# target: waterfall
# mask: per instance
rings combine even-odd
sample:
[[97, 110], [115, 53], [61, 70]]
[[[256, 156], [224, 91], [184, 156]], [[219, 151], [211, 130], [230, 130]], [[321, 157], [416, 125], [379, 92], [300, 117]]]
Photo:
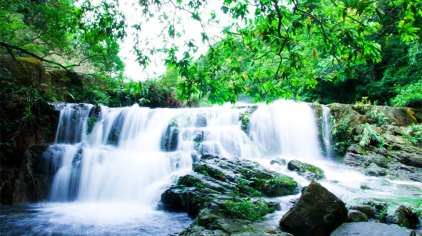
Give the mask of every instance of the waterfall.
[[[55, 164], [56, 170], [49, 200], [56, 202], [120, 202], [133, 203], [153, 208], [157, 205], [160, 195], [178, 174], [191, 170], [192, 163], [203, 154], [210, 154], [230, 158], [259, 158], [267, 156], [283, 156], [309, 160], [321, 158], [315, 115], [309, 104], [281, 100], [270, 104], [259, 104], [255, 110], [250, 107], [234, 108], [229, 105], [219, 107], [171, 109], [160, 108], [152, 109], [135, 105], [129, 107], [113, 108], [102, 106], [94, 110], [92, 105], [67, 104], [62, 108], [57, 132], [56, 143], [47, 149]], [[242, 116], [247, 113], [250, 115], [248, 129], [242, 128]]]
[[252, 115], [250, 123], [250, 135], [253, 142], [257, 144], [266, 155], [277, 155], [308, 160], [317, 159], [321, 159], [321, 150], [318, 141], [318, 131], [314, 112], [309, 104], [291, 101], [280, 100], [268, 105], [260, 105], [257, 111]]
[[322, 137], [324, 144], [325, 154], [328, 159], [332, 159], [333, 157], [332, 147], [331, 143], [331, 139], [330, 120], [330, 109], [326, 106], [322, 106], [323, 111], [322, 116]]

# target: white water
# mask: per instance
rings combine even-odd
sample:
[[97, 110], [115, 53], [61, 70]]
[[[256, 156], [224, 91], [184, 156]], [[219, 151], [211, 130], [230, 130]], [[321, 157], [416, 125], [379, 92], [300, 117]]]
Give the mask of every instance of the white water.
[[[164, 220], [171, 221], [163, 212], [156, 210], [159, 203], [161, 193], [181, 175], [190, 171], [193, 162], [206, 153], [231, 158], [241, 158], [254, 160], [271, 169], [295, 178], [301, 186], [305, 186], [310, 182], [288, 169], [285, 165], [271, 165], [269, 161], [281, 158], [287, 160], [297, 159], [323, 168], [327, 179], [320, 182], [345, 201], [356, 199], [368, 194], [372, 197], [388, 194], [393, 197], [392, 186], [407, 186], [409, 183], [394, 183], [384, 180], [385, 186], [380, 185], [380, 179], [367, 177], [340, 164], [332, 162], [331, 144], [328, 117], [330, 111], [324, 108], [322, 130], [323, 143], [319, 143], [319, 135], [317, 121], [314, 113], [309, 104], [281, 100], [268, 105], [260, 103], [250, 117], [249, 130], [245, 133], [241, 128], [240, 114], [254, 109], [246, 107], [236, 109], [229, 106], [187, 109], [152, 109], [136, 106], [117, 108], [100, 107], [100, 111], [95, 121], [92, 105], [67, 104], [61, 111], [60, 121], [57, 132], [56, 144], [50, 146], [48, 150], [49, 157], [55, 165], [55, 174], [50, 196], [51, 203], [41, 207], [44, 217], [52, 217], [49, 221], [53, 224], [73, 226], [86, 225], [89, 230], [81, 234], [109, 234], [114, 231], [103, 226], [115, 225], [127, 229], [139, 230], [140, 225], [146, 224], [155, 228], [147, 234], [157, 234]], [[290, 206], [288, 202], [292, 197], [280, 198], [286, 208]], [[364, 184], [372, 188], [365, 193], [360, 188]], [[394, 192], [399, 197], [404, 194], [398, 187]], [[186, 218], [182, 219], [175, 224], [186, 224]], [[160, 234], [165, 235], [167, 231], [163, 228]], [[326, 151], [324, 156], [322, 149], [324, 146]], [[411, 188], [421, 189], [419, 185]], [[96, 124], [91, 128], [88, 124]]]
[[331, 138], [330, 119], [330, 109], [326, 106], [322, 106], [323, 111], [322, 116], [322, 137], [324, 145], [324, 147], [326, 155], [327, 158], [332, 159], [333, 157], [332, 147], [331, 142]]

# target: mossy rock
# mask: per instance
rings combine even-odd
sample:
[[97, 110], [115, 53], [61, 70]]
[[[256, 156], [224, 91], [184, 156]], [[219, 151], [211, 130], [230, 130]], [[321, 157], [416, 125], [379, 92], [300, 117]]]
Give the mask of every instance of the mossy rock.
[[270, 197], [282, 196], [295, 194], [299, 192], [298, 187], [298, 183], [291, 178], [292, 177], [285, 176], [279, 175], [281, 176], [274, 176], [273, 178], [267, 179], [256, 179], [252, 180], [252, 187], [263, 193], [263, 195]]
[[313, 165], [296, 160], [292, 160], [291, 162], [290, 160], [287, 166], [289, 170], [297, 172], [300, 175], [304, 177], [309, 180], [317, 180], [324, 179], [325, 177], [324, 171], [320, 168]]
[[163, 193], [161, 197], [162, 202], [165, 209], [173, 211], [184, 211], [192, 216], [196, 216], [202, 209], [211, 209], [215, 214], [219, 214], [223, 217], [240, 219], [255, 220], [277, 209], [278, 205], [263, 197], [272, 197], [289, 195], [299, 193], [298, 183], [291, 178], [265, 169], [257, 163], [246, 160], [231, 160], [216, 156], [204, 155], [193, 166], [193, 173], [180, 177], [177, 182]]

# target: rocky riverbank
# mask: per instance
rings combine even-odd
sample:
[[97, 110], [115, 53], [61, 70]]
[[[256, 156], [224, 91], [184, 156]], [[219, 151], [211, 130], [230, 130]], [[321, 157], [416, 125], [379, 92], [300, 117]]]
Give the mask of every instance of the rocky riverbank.
[[334, 140], [334, 147], [340, 158], [344, 156], [344, 164], [358, 168], [370, 176], [385, 176], [390, 178], [422, 182], [422, 127], [421, 123], [422, 119], [422, 108], [400, 108], [359, 104], [355, 105], [335, 104], [330, 104], [329, 106], [333, 118], [331, 128]]
[[[279, 202], [273, 197], [296, 194], [301, 186], [289, 177], [267, 170], [258, 164], [248, 160], [231, 160], [216, 156], [204, 155], [194, 165], [192, 173], [181, 177], [177, 182], [161, 195], [164, 209], [172, 211], [182, 211], [186, 212], [195, 219], [192, 225], [179, 235], [323, 235], [329, 235], [334, 231], [333, 235], [342, 235], [346, 232], [357, 232], [363, 235], [369, 234], [372, 226], [377, 233], [384, 230], [402, 235], [411, 235], [413, 229], [420, 227], [417, 214], [413, 209], [403, 206], [399, 207], [392, 216], [387, 214], [387, 204], [369, 202], [361, 205], [348, 205], [318, 183], [314, 181], [302, 189], [301, 195], [295, 202], [293, 206], [280, 220], [279, 227], [265, 220], [264, 216], [280, 209]], [[292, 161], [288, 165], [302, 166], [299, 173], [303, 173], [307, 170], [318, 170], [318, 168], [309, 164]], [[390, 225], [382, 223], [370, 223], [367, 221], [395, 223]], [[362, 230], [357, 230], [362, 222], [368, 222], [364, 224]], [[316, 176], [315, 172], [313, 175], [308, 174], [303, 177]], [[405, 226], [409, 228], [402, 228], [397, 225]], [[291, 170], [297, 172], [297, 167]]]

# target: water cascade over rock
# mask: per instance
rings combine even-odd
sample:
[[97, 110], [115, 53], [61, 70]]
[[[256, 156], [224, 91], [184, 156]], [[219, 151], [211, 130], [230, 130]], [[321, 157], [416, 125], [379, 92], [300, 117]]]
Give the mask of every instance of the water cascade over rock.
[[54, 160], [57, 169], [51, 191], [51, 201], [79, 201], [83, 202], [102, 201], [134, 202], [153, 207], [156, 205], [163, 188], [179, 170], [191, 170], [192, 162], [204, 153], [229, 158], [257, 158], [267, 155], [285, 155], [309, 160], [321, 158], [320, 146], [317, 140], [318, 133], [313, 111], [308, 104], [289, 101], [278, 101], [270, 105], [260, 105], [250, 118], [249, 135], [243, 130], [240, 117], [249, 108], [240, 108], [234, 109], [229, 106], [191, 109], [153, 109], [137, 106], [118, 108], [101, 107], [97, 115], [92, 105], [76, 104], [67, 104], [62, 109], [55, 144], [50, 146], [48, 151]]
[[[283, 235], [278, 226], [278, 221], [292, 206], [297, 193], [312, 180], [318, 179], [322, 186], [347, 203], [355, 199], [388, 195], [390, 199], [400, 199], [404, 195], [415, 198], [412, 194], [420, 189], [420, 183], [396, 182], [367, 176], [336, 162], [331, 146], [330, 123], [330, 109], [319, 105], [280, 100], [270, 104], [258, 104], [235, 107], [230, 105], [216, 107], [171, 109], [165, 108], [152, 109], [135, 105], [129, 107], [113, 108], [83, 104], [59, 104], [60, 118], [55, 141], [44, 154], [44, 161], [50, 163], [53, 179], [48, 203], [38, 207], [36, 211], [29, 210], [25, 222], [33, 222], [18, 228], [14, 217], [3, 225], [10, 234], [19, 234], [23, 228], [25, 232], [52, 234], [62, 232], [64, 228], [69, 234], [108, 235], [161, 235], [213, 233], [222, 230], [228, 235], [258, 229], [256, 235], [266, 235], [268, 231]], [[256, 226], [252, 220], [266, 218]], [[160, 210], [164, 209], [186, 213], [176, 213]], [[193, 223], [189, 215], [198, 217]], [[336, 107], [330, 107], [334, 114]], [[366, 202], [354, 202], [358, 205]]]

